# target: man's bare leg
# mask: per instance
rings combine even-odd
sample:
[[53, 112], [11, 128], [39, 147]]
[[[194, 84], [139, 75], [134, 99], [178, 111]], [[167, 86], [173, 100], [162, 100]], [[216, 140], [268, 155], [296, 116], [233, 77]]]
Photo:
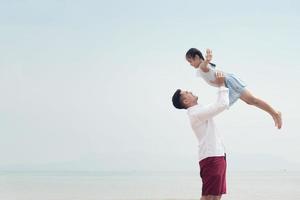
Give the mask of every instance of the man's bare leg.
[[221, 195], [217, 196], [213, 195], [209, 195], [205, 196], [202, 196], [200, 200], [220, 200], [221, 199]]

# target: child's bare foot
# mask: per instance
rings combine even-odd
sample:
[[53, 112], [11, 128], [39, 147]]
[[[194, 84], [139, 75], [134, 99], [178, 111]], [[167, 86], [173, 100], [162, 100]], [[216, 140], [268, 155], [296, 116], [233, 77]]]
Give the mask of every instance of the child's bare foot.
[[279, 111], [277, 111], [278, 117], [277, 116], [278, 122], [278, 127], [277, 125], [278, 129], [281, 129], [282, 125], [282, 121], [281, 112]]
[[279, 129], [281, 129], [282, 125], [281, 111], [280, 113], [280, 111], [276, 111], [278, 112], [272, 116], [275, 123], [275, 126]]

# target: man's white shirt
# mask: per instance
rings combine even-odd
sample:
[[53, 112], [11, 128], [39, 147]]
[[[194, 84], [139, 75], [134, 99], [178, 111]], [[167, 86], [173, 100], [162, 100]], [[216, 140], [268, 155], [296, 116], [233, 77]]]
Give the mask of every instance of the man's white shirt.
[[199, 161], [208, 157], [220, 156], [224, 156], [225, 152], [225, 147], [221, 136], [216, 127], [214, 123], [213, 117], [215, 116], [229, 107], [229, 91], [227, 87], [221, 86], [218, 90], [218, 94], [216, 102], [206, 105], [200, 105], [198, 104], [187, 109], [187, 113], [189, 117], [192, 128], [198, 140], [198, 157]]

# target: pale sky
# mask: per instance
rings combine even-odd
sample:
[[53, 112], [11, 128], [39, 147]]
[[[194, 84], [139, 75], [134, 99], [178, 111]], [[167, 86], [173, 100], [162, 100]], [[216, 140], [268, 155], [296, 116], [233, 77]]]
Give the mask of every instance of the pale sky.
[[199, 96], [199, 103], [204, 104], [214, 101], [217, 90], [195, 76], [194, 70], [184, 59], [185, 52], [193, 46], [204, 52], [206, 47], [213, 50], [213, 61], [222, 70], [236, 74], [246, 83], [253, 94], [265, 100], [283, 113], [283, 128], [279, 131], [274, 127], [272, 119], [265, 112], [239, 101], [228, 110], [216, 117], [216, 123], [225, 140], [230, 168], [240, 170], [279, 170], [283, 169], [294, 170], [300, 169], [300, 136], [297, 123], [299, 123], [299, 85], [300, 63], [298, 54], [300, 50], [300, 5], [299, 1], [202, 1], [88, 1], [64, 0], [48, 1], [29, 0], [0, 2], [0, 93], [0, 170], [111, 170], [115, 171], [130, 170], [197, 170], [197, 141], [191, 128], [185, 111], [172, 108], [171, 97], [177, 88], [187, 89]]

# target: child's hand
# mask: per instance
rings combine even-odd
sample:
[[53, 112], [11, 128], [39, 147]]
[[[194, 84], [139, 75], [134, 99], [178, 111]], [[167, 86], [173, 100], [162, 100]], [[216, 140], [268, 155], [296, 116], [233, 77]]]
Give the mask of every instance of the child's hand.
[[212, 51], [210, 49], [206, 49], [206, 54], [205, 58], [206, 56], [206, 61], [210, 62], [212, 59]]

